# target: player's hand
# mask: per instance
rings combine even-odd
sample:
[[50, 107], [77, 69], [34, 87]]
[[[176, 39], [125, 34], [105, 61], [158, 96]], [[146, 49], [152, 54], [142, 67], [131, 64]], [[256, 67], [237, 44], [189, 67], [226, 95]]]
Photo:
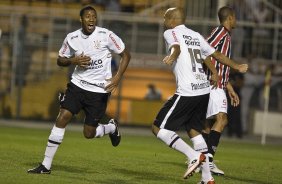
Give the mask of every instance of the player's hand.
[[211, 75], [210, 84], [211, 82], [212, 88], [212, 89], [216, 89], [218, 86], [219, 77], [217, 73], [215, 73]]
[[231, 100], [231, 105], [235, 107], [239, 105], [240, 102], [239, 97], [236, 92], [232, 90], [233, 91], [228, 91], [229, 96]]
[[168, 65], [172, 65], [174, 61], [168, 56], [167, 56], [163, 59], [163, 63], [167, 64]]
[[108, 82], [108, 85], [105, 86], [105, 90], [108, 92], [110, 92], [114, 91], [117, 87], [119, 83], [120, 79], [119, 77], [115, 76], [115, 77], [108, 79], [105, 80]]
[[238, 71], [241, 73], [246, 73], [248, 69], [248, 64], [240, 64], [238, 68]]
[[85, 56], [83, 52], [82, 54], [79, 54], [81, 55], [75, 57], [74, 60], [74, 64], [80, 66], [78, 67], [87, 68], [89, 66], [91, 59], [89, 56]]

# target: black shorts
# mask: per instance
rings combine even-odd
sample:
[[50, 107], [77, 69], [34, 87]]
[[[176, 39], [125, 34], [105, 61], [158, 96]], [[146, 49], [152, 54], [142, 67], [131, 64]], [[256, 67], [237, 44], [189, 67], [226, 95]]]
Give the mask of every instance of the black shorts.
[[84, 110], [85, 114], [85, 119], [84, 123], [93, 126], [97, 127], [101, 119], [105, 114], [107, 106], [107, 104], [110, 93], [97, 93], [84, 90], [78, 87], [72, 83], [68, 83], [66, 92], [65, 93], [63, 97], [61, 97], [60, 102], [61, 108], [69, 110], [72, 114], [76, 114], [82, 109]]
[[154, 122], [157, 127], [175, 131], [179, 130], [183, 128], [187, 131], [194, 129], [200, 132], [204, 129], [204, 122], [206, 118], [206, 115], [209, 98], [209, 94], [198, 96], [187, 97], [185, 96], [180, 96], [176, 94], [166, 102], [159, 112]]

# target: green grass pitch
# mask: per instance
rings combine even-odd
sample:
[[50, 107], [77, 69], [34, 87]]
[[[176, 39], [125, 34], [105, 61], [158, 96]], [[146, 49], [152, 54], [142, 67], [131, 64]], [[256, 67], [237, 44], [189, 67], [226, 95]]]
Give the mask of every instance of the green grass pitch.
[[[200, 181], [200, 174], [196, 174], [187, 180], [183, 180], [182, 176], [186, 168], [185, 161], [185, 157], [181, 154], [169, 148], [164, 144], [153, 136], [135, 136], [127, 134], [123, 134], [122, 141], [119, 147], [112, 147], [108, 136], [98, 139], [88, 140], [83, 137], [82, 132], [67, 130], [63, 142], [58, 150], [54, 160], [51, 175], [41, 175], [27, 174], [27, 169], [34, 167], [42, 160], [50, 130], [23, 128], [0, 126], [0, 184], [178, 184], [189, 183], [194, 184]], [[225, 171], [226, 177], [215, 176], [216, 184], [282, 184], [282, 145], [269, 145], [263, 146], [256, 144], [231, 141], [222, 141], [215, 158], [219, 167]], [[184, 140], [188, 140], [186, 136]]]

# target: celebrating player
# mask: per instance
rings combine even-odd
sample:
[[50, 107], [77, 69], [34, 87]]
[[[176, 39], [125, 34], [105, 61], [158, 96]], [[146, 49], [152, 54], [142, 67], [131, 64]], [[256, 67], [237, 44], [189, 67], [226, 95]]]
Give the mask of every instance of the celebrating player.
[[[97, 13], [95, 9], [89, 5], [81, 9], [80, 14], [81, 29], [72, 32], [67, 35], [59, 52], [57, 63], [60, 66], [65, 66], [76, 65], [71, 81], [68, 84], [65, 94], [60, 99], [61, 107], [54, 126], [49, 137], [45, 153], [45, 157], [42, 163], [37, 167], [28, 170], [28, 173], [47, 174], [51, 174], [51, 165], [55, 154], [64, 137], [65, 128], [75, 114], [83, 109], [85, 113], [84, 129], [83, 131], [85, 138], [89, 139], [94, 138], [98, 138], [103, 136], [109, 134], [113, 146], [118, 146], [120, 142], [121, 136], [118, 127], [118, 122], [112, 118], [107, 125], [98, 124], [105, 113], [109, 96], [113, 90], [117, 87], [127, 67], [130, 60], [130, 55], [121, 39], [110, 30], [96, 26], [97, 20]], [[111, 52], [118, 53], [121, 57], [120, 64], [117, 73], [112, 78], [111, 67]]]

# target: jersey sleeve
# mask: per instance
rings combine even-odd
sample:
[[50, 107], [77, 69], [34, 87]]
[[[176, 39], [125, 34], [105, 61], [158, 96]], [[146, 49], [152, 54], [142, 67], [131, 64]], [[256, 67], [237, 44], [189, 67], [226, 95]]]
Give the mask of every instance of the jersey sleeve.
[[225, 28], [221, 26], [216, 28], [212, 31], [211, 35], [207, 38], [207, 41], [212, 47], [217, 48], [217, 47], [220, 43], [225, 37], [227, 33], [227, 31], [225, 31]]
[[125, 47], [125, 45], [123, 41], [114, 33], [110, 31], [108, 35], [108, 48], [114, 52], [114, 53], [119, 54], [124, 51]]
[[68, 41], [67, 37], [66, 37], [62, 45], [62, 46], [59, 51], [59, 55], [60, 57], [64, 57], [69, 58], [74, 55], [74, 51], [69, 44]]
[[206, 59], [206, 57], [207, 57], [214, 53], [215, 52], [215, 48], [213, 47], [205, 40], [203, 36], [199, 34], [201, 36], [199, 36], [201, 48], [201, 51], [202, 59]]
[[179, 39], [177, 37], [175, 30], [171, 29], [170, 29], [164, 32], [164, 38], [167, 45], [167, 49], [170, 50], [171, 46], [175, 45], [179, 45]]

